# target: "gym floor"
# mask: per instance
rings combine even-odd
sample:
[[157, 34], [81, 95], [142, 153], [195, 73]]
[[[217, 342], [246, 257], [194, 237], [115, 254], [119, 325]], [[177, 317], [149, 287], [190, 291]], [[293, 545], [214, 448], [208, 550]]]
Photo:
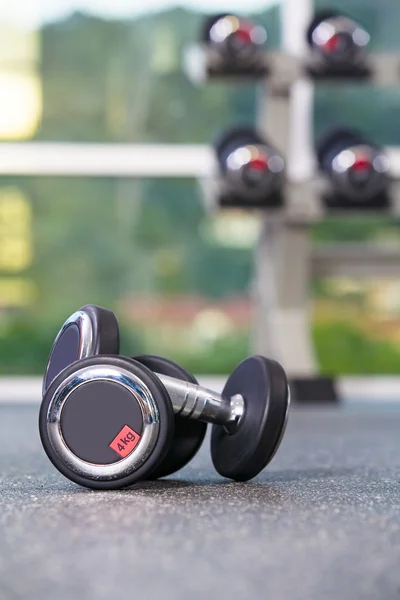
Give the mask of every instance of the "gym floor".
[[339, 408], [295, 408], [291, 413], [285, 438], [272, 464], [253, 482], [242, 484], [222, 480], [212, 468], [207, 441], [194, 461], [172, 479], [141, 484], [127, 492], [91, 492], [70, 483], [55, 471], [42, 451], [37, 432], [37, 405], [0, 405], [0, 600], [27, 598], [53, 599], [78, 598], [94, 600], [139, 597], [143, 600], [158, 598], [179, 600], [206, 598], [297, 600], [400, 599], [400, 406], [358, 403]]

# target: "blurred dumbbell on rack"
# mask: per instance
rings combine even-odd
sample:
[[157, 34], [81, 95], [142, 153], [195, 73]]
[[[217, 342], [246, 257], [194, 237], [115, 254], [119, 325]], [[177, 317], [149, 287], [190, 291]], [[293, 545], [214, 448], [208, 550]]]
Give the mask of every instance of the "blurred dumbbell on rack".
[[327, 10], [316, 13], [307, 30], [307, 40], [310, 50], [308, 70], [314, 77], [339, 77], [362, 78], [370, 76], [371, 72], [368, 62], [368, 47], [370, 40], [370, 35], [358, 22], [334, 10]]
[[388, 210], [391, 205], [390, 195], [389, 160], [381, 148], [370, 141], [357, 130], [339, 127], [331, 129], [321, 136], [316, 145], [316, 153], [319, 167], [324, 176], [325, 183], [322, 198], [326, 211], [331, 209], [364, 211], [373, 210]]
[[199, 43], [188, 49], [185, 55], [184, 66], [189, 78], [197, 83], [205, 81], [211, 78], [224, 78], [228, 77], [253, 79], [263, 77], [268, 74], [268, 68], [265, 51], [267, 37], [267, 33], [264, 27], [253, 22], [246, 18], [240, 17], [230, 13], [224, 13], [208, 17], [203, 24]]
[[267, 140], [251, 127], [245, 126], [232, 128], [221, 134], [214, 144], [218, 173], [215, 178], [213, 205], [222, 208], [247, 208], [278, 209], [284, 206], [284, 196], [283, 192], [285, 179], [284, 172], [285, 167], [283, 158], [280, 154]]

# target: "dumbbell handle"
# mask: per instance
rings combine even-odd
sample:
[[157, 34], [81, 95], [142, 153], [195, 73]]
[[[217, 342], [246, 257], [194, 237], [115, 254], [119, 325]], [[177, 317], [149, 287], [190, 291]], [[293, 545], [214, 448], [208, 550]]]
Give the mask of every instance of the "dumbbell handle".
[[185, 418], [194, 419], [224, 426], [228, 432], [234, 432], [238, 426], [244, 414], [245, 406], [244, 400], [242, 396], [238, 394], [229, 398], [201, 386], [156, 373], [166, 388], [169, 394], [175, 414]]

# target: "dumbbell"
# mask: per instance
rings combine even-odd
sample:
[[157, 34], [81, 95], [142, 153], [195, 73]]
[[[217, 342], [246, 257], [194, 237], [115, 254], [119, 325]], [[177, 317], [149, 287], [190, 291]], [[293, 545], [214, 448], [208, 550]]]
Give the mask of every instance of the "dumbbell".
[[220, 171], [227, 191], [239, 198], [244, 206], [253, 203], [264, 206], [275, 205], [277, 201], [276, 194], [280, 192], [284, 183], [284, 160], [277, 150], [262, 136], [251, 127], [242, 126], [229, 129], [218, 137], [214, 144], [215, 151]]
[[262, 26], [256, 25], [250, 21], [229, 13], [224, 13], [211, 16], [205, 20], [202, 32], [202, 42], [207, 45], [212, 47], [227, 63], [233, 63], [242, 66], [250, 66], [259, 61], [262, 52], [262, 48], [267, 38], [267, 34], [265, 30]]
[[[43, 398], [52, 381], [67, 367], [76, 361], [99, 355], [119, 355], [120, 347], [120, 337], [118, 319], [112, 311], [95, 305], [86, 305], [77, 311], [64, 323], [56, 337], [50, 353], [43, 381], [42, 393]], [[174, 435], [167, 454], [162, 461], [152, 473], [153, 478], [163, 477], [171, 474], [183, 468], [195, 455], [203, 442], [208, 424], [198, 421], [191, 421], [183, 420], [179, 416], [175, 418]], [[139, 356], [134, 359], [150, 369], [194, 384], [198, 383], [194, 376], [171, 360], [155, 356]]]
[[[82, 321], [95, 314], [98, 330], [92, 333], [91, 338], [103, 344], [101, 326], [103, 320], [110, 325], [113, 320], [104, 308], [88, 306], [75, 313], [62, 328], [54, 343], [45, 377], [44, 394], [39, 417], [40, 434], [45, 451], [58, 470], [74, 482], [95, 489], [116, 489], [129, 486], [141, 480], [163, 475], [162, 467], [170, 456], [170, 467], [188, 461], [193, 455], [193, 444], [187, 449], [180, 438], [176, 443], [176, 423], [201, 426], [201, 433], [196, 436], [197, 449], [207, 423], [214, 424], [211, 439], [211, 452], [214, 465], [221, 475], [239, 481], [245, 481], [257, 475], [273, 457], [283, 436], [289, 408], [289, 390], [284, 370], [278, 363], [259, 356], [250, 357], [241, 363], [230, 376], [221, 395], [197, 385], [192, 377], [184, 379], [181, 367], [171, 368], [171, 362], [157, 357], [140, 357], [136, 360], [114, 354], [108, 355], [101, 354], [80, 358], [86, 340], [81, 339]], [[73, 336], [77, 359], [68, 365], [52, 364], [53, 358], [61, 355], [66, 334], [71, 357], [71, 340]], [[171, 456], [171, 447], [175, 442], [175, 456]], [[71, 333], [66, 333], [70, 327], [76, 329]], [[53, 380], [48, 374], [56, 374]]]
[[307, 31], [307, 40], [310, 47], [317, 57], [323, 61], [333, 66], [355, 66], [365, 61], [365, 50], [370, 40], [369, 34], [362, 26], [352, 19], [334, 10], [326, 10], [317, 13], [310, 24]]
[[373, 200], [386, 193], [389, 183], [388, 173], [389, 161], [381, 148], [373, 144], [357, 130], [342, 127], [330, 129], [321, 136], [316, 145], [316, 153], [320, 169], [327, 175], [331, 182], [333, 191], [348, 201], [360, 206]]

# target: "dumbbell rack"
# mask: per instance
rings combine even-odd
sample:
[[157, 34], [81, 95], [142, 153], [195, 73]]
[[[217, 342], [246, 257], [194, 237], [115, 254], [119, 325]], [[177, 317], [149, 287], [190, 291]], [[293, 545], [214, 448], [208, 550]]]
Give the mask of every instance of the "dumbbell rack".
[[[320, 247], [313, 245], [311, 238], [312, 225], [324, 219], [325, 211], [320, 193], [321, 183], [317, 175], [313, 147], [313, 110], [314, 82], [303, 66], [311, 64], [305, 34], [307, 27], [313, 16], [313, 0], [283, 0], [282, 5], [282, 50], [265, 54], [266, 76], [254, 75], [261, 80], [259, 96], [258, 129], [283, 154], [286, 163], [287, 177], [284, 194], [286, 205], [282, 214], [278, 215], [270, 211], [262, 216], [262, 227], [256, 249], [253, 288], [254, 312], [252, 342], [254, 352], [264, 355], [274, 357], [283, 364], [292, 382], [292, 392], [299, 401], [333, 401], [338, 400], [333, 378], [320, 376], [315, 355], [311, 332], [309, 299], [311, 280], [315, 275], [364, 277], [369, 276], [400, 276], [400, 249], [380, 248], [370, 244], [358, 244]], [[376, 85], [400, 84], [400, 57], [392, 54], [369, 54], [368, 62], [371, 74], [368, 80]], [[392, 216], [400, 216], [400, 186], [397, 182], [392, 185]], [[199, 80], [208, 78], [204, 65], [214, 65], [212, 53], [203, 59], [203, 73], [198, 70]]]
[[[287, 217], [279, 222], [265, 216], [256, 254], [254, 293], [255, 326], [253, 336], [253, 344], [256, 352], [274, 356], [284, 365], [292, 380], [292, 387], [298, 399], [307, 401], [336, 400], [337, 394], [333, 380], [319, 376], [311, 333], [309, 299], [311, 278], [316, 275], [369, 276], [400, 276], [400, 251], [362, 244], [339, 246], [334, 254], [327, 248], [313, 246], [310, 234], [312, 225], [323, 218], [323, 210], [315, 179], [315, 170], [313, 152], [313, 81], [300, 76], [289, 82], [274, 81], [261, 87], [258, 127], [285, 154], [289, 183], [286, 191], [288, 204]], [[313, 0], [287, 0], [283, 4], [283, 51], [301, 61], [307, 53], [304, 31], [312, 18]], [[379, 55], [370, 57], [374, 83], [378, 85], [400, 83], [399, 56]], [[400, 188], [396, 183], [392, 188], [394, 215], [399, 216]], [[299, 156], [303, 165], [294, 164]], [[297, 214], [291, 210], [297, 206]]]

